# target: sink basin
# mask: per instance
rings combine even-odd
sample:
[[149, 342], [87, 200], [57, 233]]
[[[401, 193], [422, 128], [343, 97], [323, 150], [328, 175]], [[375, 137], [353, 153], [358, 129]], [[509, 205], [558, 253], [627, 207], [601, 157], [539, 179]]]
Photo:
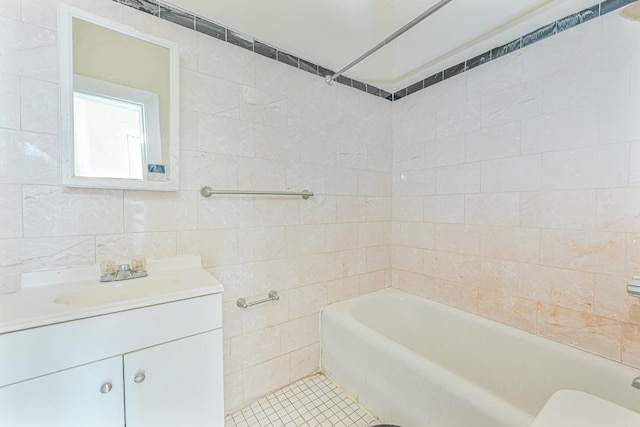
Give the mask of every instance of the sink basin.
[[146, 297], [152, 294], [156, 294], [170, 292], [178, 289], [181, 280], [174, 278], [161, 278], [148, 277], [144, 278], [113, 282], [86, 285], [83, 289], [67, 293], [57, 296], [53, 301], [58, 304], [86, 306], [105, 304]]

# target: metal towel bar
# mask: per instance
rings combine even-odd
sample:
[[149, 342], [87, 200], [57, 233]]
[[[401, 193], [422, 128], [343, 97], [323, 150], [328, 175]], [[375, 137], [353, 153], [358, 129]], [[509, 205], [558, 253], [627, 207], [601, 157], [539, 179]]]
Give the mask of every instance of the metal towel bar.
[[237, 306], [241, 308], [246, 308], [259, 304], [271, 301], [278, 300], [280, 298], [277, 292], [278, 291], [273, 290], [269, 292], [268, 297], [263, 299], [251, 302], [247, 302], [245, 298], [239, 298], [236, 303]]
[[204, 197], [209, 197], [214, 194], [243, 195], [275, 195], [296, 196], [300, 196], [305, 200], [314, 195], [314, 193], [307, 190], [303, 190], [302, 192], [271, 191], [245, 190], [214, 190], [210, 187], [206, 186], [200, 189], [200, 194]]

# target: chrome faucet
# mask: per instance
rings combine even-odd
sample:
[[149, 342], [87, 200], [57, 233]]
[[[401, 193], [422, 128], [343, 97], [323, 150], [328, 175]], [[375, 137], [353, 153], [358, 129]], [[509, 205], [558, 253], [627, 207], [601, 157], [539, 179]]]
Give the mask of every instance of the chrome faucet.
[[106, 282], [128, 280], [148, 276], [146, 269], [146, 260], [142, 259], [134, 259], [131, 264], [121, 264], [117, 265], [117, 270], [115, 267], [115, 262], [111, 261], [107, 261], [101, 264], [101, 270], [102, 274], [100, 278], [100, 282]]

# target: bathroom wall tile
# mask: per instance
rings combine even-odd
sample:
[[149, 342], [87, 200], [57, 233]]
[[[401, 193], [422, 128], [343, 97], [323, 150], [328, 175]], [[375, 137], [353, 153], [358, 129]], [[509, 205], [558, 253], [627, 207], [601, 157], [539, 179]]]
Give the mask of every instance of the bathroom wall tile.
[[520, 225], [526, 227], [554, 228], [591, 230], [595, 228], [596, 222], [596, 190], [568, 190], [564, 191], [520, 192]]
[[101, 190], [68, 188], [53, 186], [23, 186], [23, 224], [25, 237], [65, 236], [118, 233], [123, 232], [122, 195], [122, 190]]
[[425, 146], [425, 162], [424, 166], [428, 168], [461, 164], [465, 162], [465, 135], [463, 134], [440, 138], [426, 141]]
[[541, 239], [539, 230], [514, 227], [484, 226], [480, 230], [480, 255], [493, 258], [530, 263], [537, 263], [541, 255]]
[[244, 228], [238, 230], [238, 254], [240, 262], [248, 262], [281, 258], [286, 257], [287, 243], [287, 238], [286, 227], [262, 227]]
[[[328, 192], [326, 189], [326, 166], [294, 162], [288, 162], [286, 169], [286, 181], [287, 189], [294, 191], [301, 191], [306, 190], [314, 192], [314, 199], [319, 194]], [[304, 203], [308, 203], [308, 199]]]
[[236, 108], [243, 103], [243, 94], [241, 85], [218, 78], [187, 70], [183, 70], [181, 74], [181, 105], [188, 106], [189, 109], [208, 114], [214, 114], [230, 110]]
[[542, 176], [544, 189], [564, 189], [621, 187], [627, 184], [629, 173], [628, 167], [629, 145], [624, 143], [573, 150], [563, 151], [552, 153], [544, 153], [542, 163]]
[[339, 278], [349, 277], [364, 273], [366, 265], [366, 253], [365, 249], [355, 249], [357, 250], [341, 251], [336, 254], [336, 277]]
[[535, 332], [536, 328], [537, 312], [537, 302], [483, 289], [478, 289], [478, 314], [483, 316], [517, 328], [529, 332]]
[[432, 280], [433, 292], [433, 300], [468, 312], [476, 314], [478, 311], [478, 289], [468, 285], [437, 279]]
[[290, 354], [290, 380], [293, 381], [303, 378], [319, 370], [320, 356], [320, 346], [318, 342], [311, 345], [292, 352]]
[[617, 275], [624, 273], [625, 269], [625, 254], [626, 242], [625, 235], [621, 233], [590, 231], [556, 230], [541, 230], [540, 263], [545, 265], [569, 268], [598, 273]]
[[299, 275], [298, 286], [303, 286], [313, 284], [317, 284], [321, 282], [325, 282], [336, 279], [336, 264], [337, 254], [330, 251], [329, 253], [315, 254], [301, 256], [299, 259]]
[[237, 188], [237, 157], [199, 151], [193, 151], [181, 150], [180, 186], [181, 190], [195, 190], [199, 191], [205, 185], [217, 190], [227, 190]]
[[[11, 19], [4, 17], [0, 17], [0, 71], [21, 76], [31, 83], [33, 79], [51, 82], [56, 82], [58, 78], [58, 51], [57, 32], [53, 30]], [[44, 82], [40, 84], [45, 87]], [[57, 92], [53, 95], [57, 97]]]
[[327, 301], [329, 304], [351, 298], [356, 297], [359, 293], [358, 284], [358, 280], [356, 276], [350, 276], [328, 282], [327, 285]]
[[254, 123], [280, 127], [285, 127], [287, 124], [288, 102], [283, 95], [276, 92], [268, 91], [247, 86], [243, 86], [243, 96], [244, 102], [240, 107], [239, 115], [240, 119]]
[[640, 326], [629, 324], [622, 324], [621, 362], [634, 366], [640, 366]]
[[175, 232], [156, 232], [152, 233], [137, 233], [96, 235], [96, 261], [100, 262], [104, 260], [121, 260], [126, 261], [131, 258], [142, 255], [148, 259], [172, 257], [177, 256], [176, 242], [177, 237]]
[[427, 139], [423, 137], [417, 137], [409, 141], [403, 142], [399, 142], [395, 136], [394, 139], [394, 145], [392, 167], [394, 171], [401, 171], [418, 170], [423, 169], [426, 161], [425, 156], [424, 141]]
[[472, 283], [480, 289], [511, 295], [518, 295], [518, 263], [511, 261], [471, 256], [464, 257], [463, 274], [467, 282]]
[[358, 280], [359, 294], [362, 295], [378, 291], [390, 286], [390, 272], [382, 270], [363, 274], [358, 276]]
[[261, 261], [253, 263], [253, 272], [255, 284], [254, 287], [256, 294], [267, 294], [272, 290], [283, 291], [294, 288], [299, 285], [299, 267], [297, 258], [283, 258], [273, 260]]
[[542, 113], [542, 82], [538, 80], [534, 80], [496, 92], [486, 95], [482, 99], [482, 113], [481, 122], [483, 127], [493, 126], [537, 116]]
[[528, 264], [520, 264], [519, 269], [518, 296], [552, 305], [590, 312], [594, 306], [594, 275], [588, 272]]
[[640, 168], [634, 166], [640, 164], [640, 142], [634, 142], [630, 143], [629, 172], [629, 186], [640, 186]]
[[432, 195], [436, 192], [436, 169], [426, 169], [422, 170], [396, 172], [392, 173], [392, 192], [394, 196], [409, 196]]
[[0, 223], [2, 226], [0, 229], [0, 238], [17, 238], [22, 237], [23, 231], [23, 226], [22, 222], [23, 216], [23, 205], [22, 186], [16, 185], [8, 185], [0, 184], [0, 197], [3, 207], [0, 211]]
[[595, 276], [595, 285], [593, 310], [594, 314], [610, 319], [636, 324], [640, 326], [640, 300], [627, 294], [626, 287], [629, 277], [621, 276], [612, 276], [597, 274]]
[[255, 125], [255, 136], [254, 147], [255, 157], [266, 159], [277, 160], [298, 161], [300, 158], [300, 137], [299, 133], [289, 129], [271, 126], [259, 125]]
[[20, 20], [21, 16], [21, 0], [5, 0], [0, 5], [0, 16], [17, 20]]
[[482, 192], [488, 192], [519, 191], [532, 191], [539, 190], [541, 186], [542, 157], [538, 155], [533, 155], [502, 159], [493, 160], [482, 162], [481, 172]]
[[246, 158], [238, 158], [238, 185], [240, 189], [281, 191], [286, 190], [286, 170], [285, 163], [280, 161]]
[[40, 184], [55, 185], [60, 183], [59, 154], [59, 137], [52, 135], [17, 131], [4, 129], [0, 129], [0, 140], [4, 143], [0, 144], [0, 182], [10, 184]]
[[465, 195], [446, 195], [444, 196], [428, 196], [424, 198], [424, 221], [428, 222], [445, 223], [464, 223], [465, 201]]
[[640, 275], [640, 234], [628, 234], [627, 237], [626, 252], [627, 250], [627, 261], [626, 270], [628, 275], [632, 276], [636, 275]]
[[254, 290], [254, 281], [253, 265], [252, 263], [241, 264], [222, 266], [206, 269], [224, 285], [223, 302], [234, 302], [239, 298], [245, 298], [257, 294]]
[[585, 106], [536, 117], [522, 121], [522, 154], [538, 153], [598, 145], [598, 109], [595, 103]]
[[[242, 332], [243, 334], [268, 328], [279, 325], [281, 329], [289, 317], [288, 307], [284, 301], [289, 294], [285, 291], [283, 292], [276, 289], [281, 300], [267, 303], [245, 310], [236, 306], [236, 310], [241, 310], [242, 322]], [[263, 293], [258, 293], [254, 296], [246, 296], [249, 301], [260, 298], [265, 298], [271, 290]]]
[[251, 367], [244, 370], [243, 380], [244, 396], [244, 402], [250, 402], [258, 397], [266, 394], [271, 391], [280, 389], [291, 382], [289, 367], [291, 362], [288, 354]]
[[329, 194], [340, 195], [358, 195], [358, 170], [346, 169], [334, 167], [327, 167], [326, 172], [326, 187], [325, 191]]
[[287, 254], [290, 256], [296, 256], [321, 253], [327, 251], [327, 238], [326, 227], [329, 225], [299, 225], [297, 226], [291, 226], [287, 227]]
[[476, 193], [480, 192], [481, 174], [481, 167], [480, 163], [471, 163], [467, 164], [436, 168], [436, 194], [455, 194]]
[[391, 250], [389, 246], [385, 245], [386, 246], [374, 247], [366, 248], [366, 271], [369, 272], [384, 270], [391, 268]]
[[20, 78], [16, 75], [4, 73], [0, 73], [0, 127], [5, 128], [20, 129], [21, 118], [20, 109]]
[[433, 279], [421, 274], [417, 274], [394, 269], [392, 272], [392, 279], [393, 287], [428, 299], [433, 299]]
[[[462, 134], [475, 131], [481, 127], [483, 112], [482, 105], [480, 97], [462, 102], [458, 105], [454, 107], [445, 106], [437, 111], [436, 116], [436, 136], [440, 138], [449, 136]], [[464, 76], [459, 77], [464, 79]]]
[[543, 86], [543, 109], [544, 113], [550, 113], [589, 106], [593, 106], [597, 101], [599, 81], [598, 69], [590, 64], [580, 65], [574, 68], [565, 68], [551, 76], [544, 79]]
[[296, 225], [300, 223], [300, 205], [302, 202], [297, 198], [290, 197], [288, 198], [283, 197], [279, 198], [256, 197], [254, 201], [254, 225], [259, 226]]
[[93, 236], [79, 236], [77, 237], [55, 237], [12, 239], [2, 239], [0, 246], [0, 257], [3, 261], [0, 267], [0, 276], [2, 280], [0, 284], [0, 293], [13, 292], [18, 291], [20, 284], [20, 275], [24, 272], [46, 268], [66, 267], [91, 264], [95, 263], [95, 240]]
[[354, 223], [346, 223], [344, 224], [330, 224], [326, 225], [326, 251], [338, 251], [358, 248], [358, 226]]
[[459, 254], [429, 250], [425, 250], [423, 253], [423, 273], [431, 277], [452, 282], [464, 282], [464, 256]]
[[[289, 312], [291, 320], [313, 315], [318, 315], [321, 308], [327, 304], [327, 287], [326, 283], [318, 283], [308, 286], [300, 287], [289, 291]], [[302, 271], [304, 267], [301, 261], [301, 277], [304, 273]]]
[[[366, 202], [366, 221], [390, 221], [391, 219], [392, 210], [391, 197], [367, 197]], [[391, 177], [388, 176], [387, 175], [387, 183]]]
[[544, 304], [540, 304], [538, 311], [537, 333], [543, 336], [614, 359], [620, 361], [621, 340], [622, 330], [620, 322], [583, 312]]
[[246, 227], [253, 226], [254, 216], [254, 199], [251, 197], [217, 195], [206, 199], [199, 196], [197, 204], [197, 222], [200, 229], [214, 229], [225, 228]]
[[[280, 327], [271, 327], [251, 332], [247, 332], [237, 337], [231, 338], [231, 370], [232, 372], [264, 362], [280, 355], [280, 340], [281, 332]], [[236, 354], [244, 356], [242, 357], [232, 357]]]
[[388, 245], [391, 240], [391, 224], [388, 222], [365, 222], [358, 224], [358, 247], [367, 247]]
[[236, 230], [186, 230], [177, 232], [177, 255], [202, 255], [202, 267], [209, 268], [224, 265], [234, 264], [238, 262], [238, 238]]
[[513, 157], [519, 155], [521, 151], [521, 126], [520, 122], [515, 122], [502, 125], [485, 128], [472, 132], [466, 134], [465, 149], [465, 158], [467, 162], [471, 162], [496, 159], [500, 158]]
[[391, 257], [392, 268], [415, 273], [419, 273], [423, 271], [423, 251], [422, 249], [403, 246], [398, 246], [393, 246]]
[[468, 194], [464, 196], [465, 223], [470, 224], [498, 225], [507, 226], [517, 226], [520, 222], [520, 197], [518, 193], [482, 193], [480, 194]]
[[198, 147], [203, 150], [223, 154], [250, 157], [254, 155], [254, 124], [230, 118], [200, 113], [198, 115], [198, 127], [197, 131], [198, 139]]
[[475, 255], [479, 254], [481, 246], [481, 240], [483, 237], [482, 228], [474, 225], [454, 224], [435, 224], [435, 248], [442, 251], [464, 254]]
[[600, 230], [624, 232], [640, 232], [640, 219], [637, 214], [640, 209], [640, 189], [623, 188], [613, 189], [599, 190], [597, 198], [597, 228]]
[[234, 408], [239, 408], [248, 401], [244, 397], [244, 371], [239, 371], [224, 375], [224, 408], [228, 411], [233, 411]]
[[361, 222], [366, 220], [366, 197], [351, 197], [341, 196], [337, 198], [337, 222]]
[[338, 140], [319, 134], [309, 134], [290, 129], [289, 127], [288, 132], [295, 132], [299, 139], [300, 147], [300, 158], [305, 162], [330, 166], [337, 166], [337, 160]]
[[484, 64], [481, 68], [465, 73], [467, 77], [467, 95], [468, 99], [478, 98], [488, 94], [498, 92], [509, 88], [521, 84], [522, 80], [522, 54], [518, 53], [514, 53], [499, 58], [494, 54], [491, 62]]
[[20, 89], [21, 93], [20, 102], [21, 127], [23, 130], [30, 131], [53, 134], [57, 134], [59, 130], [59, 88], [57, 84], [34, 79], [20, 78]]
[[335, 196], [323, 195], [315, 195], [300, 205], [300, 222], [303, 224], [325, 224], [337, 222], [337, 199]]
[[339, 139], [337, 147], [337, 165], [340, 167], [358, 169], [366, 168], [367, 164], [367, 147], [365, 142], [358, 139]]
[[198, 71], [204, 74], [217, 77], [245, 85], [254, 86], [256, 69], [255, 60], [255, 55], [251, 52], [240, 49], [232, 45], [201, 34], [198, 38]]
[[301, 349], [302, 348], [319, 342], [319, 331], [318, 327], [319, 319], [318, 314], [301, 318], [285, 323], [281, 327], [281, 332], [280, 336], [281, 342], [281, 350], [283, 353]]
[[230, 373], [230, 338], [240, 335], [242, 332], [242, 311], [237, 305], [236, 301], [225, 301], [223, 304], [223, 335], [225, 351], [229, 353], [229, 360], [225, 362]]
[[124, 191], [124, 227], [126, 232], [168, 231], [187, 230], [195, 230], [197, 223], [197, 208], [199, 194], [190, 191], [178, 192], [152, 192]]
[[436, 228], [434, 224], [423, 223], [419, 222], [406, 222], [394, 221], [392, 225], [392, 241], [394, 245], [399, 245], [425, 249], [434, 249], [436, 241]]
[[619, 98], [614, 102], [599, 102], [599, 140], [603, 143], [614, 143], [640, 139], [640, 124], [636, 119], [640, 111], [640, 100], [637, 96], [631, 95], [624, 98]]
[[197, 133], [197, 129], [198, 113], [195, 111], [187, 109], [182, 106], [180, 114], [180, 146], [181, 150], [197, 150], [204, 151], [204, 148], [198, 146]]
[[389, 181], [389, 174], [380, 172], [359, 170], [358, 173], [358, 194], [364, 196], [391, 196], [391, 185]]

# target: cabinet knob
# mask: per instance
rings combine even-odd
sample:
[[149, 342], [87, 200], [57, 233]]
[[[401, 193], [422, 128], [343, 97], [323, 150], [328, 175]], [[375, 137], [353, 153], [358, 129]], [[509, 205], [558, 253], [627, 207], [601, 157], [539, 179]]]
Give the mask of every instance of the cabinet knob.
[[146, 378], [145, 373], [144, 371], [140, 371], [135, 375], [134, 380], [135, 383], [142, 383], [145, 379]]
[[112, 389], [113, 387], [111, 382], [107, 382], [103, 384], [102, 384], [100, 388], [100, 393], [105, 394], [109, 393]]

